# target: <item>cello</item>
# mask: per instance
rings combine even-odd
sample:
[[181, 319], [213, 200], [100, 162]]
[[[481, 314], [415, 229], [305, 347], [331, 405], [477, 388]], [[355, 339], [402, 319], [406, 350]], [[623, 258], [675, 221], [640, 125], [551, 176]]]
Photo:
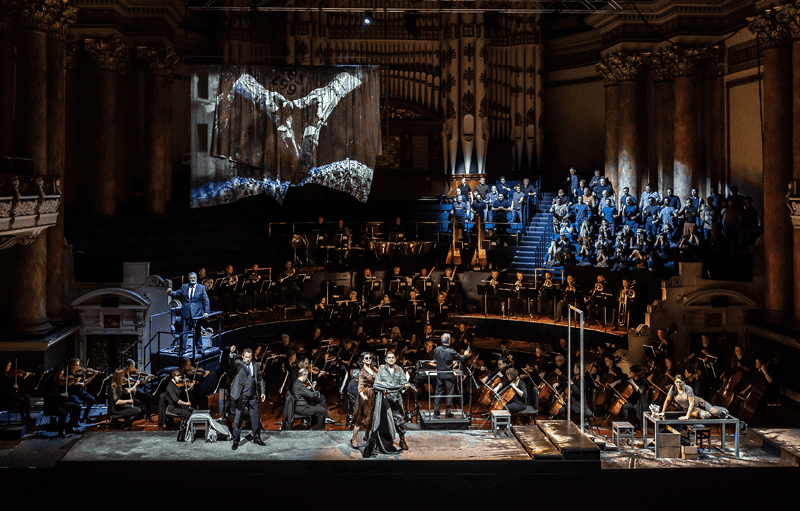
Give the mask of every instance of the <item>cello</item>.
[[504, 389], [499, 392], [489, 407], [490, 410], [503, 410], [506, 406], [513, 398], [516, 393], [516, 391], [513, 386], [518, 384], [522, 376], [520, 375]]
[[495, 394], [493, 389], [501, 382], [501, 375], [498, 373], [490, 382], [483, 383], [484, 387], [481, 391], [478, 397], [478, 402], [483, 405], [489, 407], [492, 403]]
[[725, 379], [723, 384], [715, 394], [712, 403], [715, 406], [720, 406], [726, 408], [730, 407], [736, 395], [735, 391], [737, 386], [741, 383], [744, 371], [739, 367], [735, 367]]
[[632, 384], [628, 382], [621, 392], [614, 389], [610, 387], [612, 391], [617, 395], [608, 410], [609, 414], [613, 416], [619, 415], [623, 406], [626, 404], [628, 399], [632, 396], [634, 392], [634, 388]]

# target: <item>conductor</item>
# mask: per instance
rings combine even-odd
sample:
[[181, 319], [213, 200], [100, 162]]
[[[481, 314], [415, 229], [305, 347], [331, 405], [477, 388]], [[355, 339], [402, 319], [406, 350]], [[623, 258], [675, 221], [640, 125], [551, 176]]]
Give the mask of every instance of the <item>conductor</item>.
[[455, 384], [455, 379], [453, 371], [454, 360], [463, 361], [470, 355], [470, 347], [468, 346], [464, 354], [460, 355], [457, 351], [450, 347], [451, 336], [448, 332], [441, 336], [441, 345], [435, 349], [433, 355], [436, 362], [437, 375], [436, 394], [433, 417], [440, 418], [440, 403], [443, 392], [446, 396], [446, 418], [454, 418], [451, 412], [452, 404], [452, 396], [454, 392]]
[[192, 349], [188, 342], [188, 335], [190, 330], [194, 331], [193, 337], [195, 345], [199, 338], [196, 320], [201, 318], [207, 318], [210, 310], [210, 302], [204, 285], [197, 285], [197, 275], [193, 272], [188, 274], [189, 282], [176, 291], [168, 288], [166, 293], [174, 299], [180, 300], [182, 304], [181, 314], [182, 326], [182, 334], [181, 332], [182, 345], [187, 349]]
[[235, 421], [232, 436], [232, 449], [236, 450], [239, 444], [244, 410], [245, 405], [249, 408], [253, 440], [254, 443], [261, 446], [266, 446], [260, 436], [261, 430], [259, 399], [263, 403], [266, 399], [266, 387], [261, 374], [258, 361], [253, 361], [253, 354], [251, 348], [245, 348], [241, 359], [237, 359], [234, 364], [236, 375], [231, 388], [231, 398], [236, 404]]

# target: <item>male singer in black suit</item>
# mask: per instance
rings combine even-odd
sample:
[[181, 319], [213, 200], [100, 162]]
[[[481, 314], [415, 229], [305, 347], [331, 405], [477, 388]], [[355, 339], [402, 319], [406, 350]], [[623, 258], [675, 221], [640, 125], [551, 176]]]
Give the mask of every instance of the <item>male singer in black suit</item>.
[[259, 362], [253, 360], [253, 354], [251, 349], [245, 348], [241, 359], [237, 359], [234, 364], [236, 374], [231, 389], [231, 399], [236, 402], [236, 409], [234, 426], [232, 436], [232, 449], [236, 450], [239, 446], [243, 416], [244, 405], [249, 406], [253, 440], [254, 443], [261, 446], [265, 445], [260, 435], [261, 431], [259, 396], [262, 403], [266, 400], [266, 387], [259, 368]]
[[194, 330], [194, 342], [197, 346], [199, 339], [199, 328], [196, 328], [198, 318], [207, 318], [210, 310], [210, 303], [208, 295], [204, 286], [197, 284], [197, 275], [193, 272], [188, 274], [189, 283], [184, 285], [178, 290], [167, 289], [167, 294], [172, 296], [172, 298], [180, 300], [182, 304], [181, 316], [182, 322], [182, 343], [185, 349], [192, 349], [188, 342], [188, 334], [190, 329]]

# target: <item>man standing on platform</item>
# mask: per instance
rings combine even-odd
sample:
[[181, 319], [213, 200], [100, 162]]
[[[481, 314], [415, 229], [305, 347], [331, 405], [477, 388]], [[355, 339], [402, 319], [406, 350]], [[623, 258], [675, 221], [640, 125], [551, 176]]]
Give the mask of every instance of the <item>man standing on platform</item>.
[[470, 354], [470, 348], [466, 350], [465, 354], [461, 355], [450, 347], [451, 336], [447, 332], [441, 336], [441, 345], [435, 349], [433, 355], [436, 362], [437, 370], [437, 383], [435, 392], [436, 396], [433, 415], [436, 419], [440, 417], [440, 404], [442, 395], [446, 395], [446, 418], [454, 418], [451, 411], [452, 405], [452, 397], [455, 387], [455, 376], [453, 372], [453, 365], [455, 360], [464, 361]]
[[461, 196], [462, 195], [464, 199], [466, 199], [472, 191], [471, 187], [467, 184], [466, 179], [465, 177], [462, 177], [459, 185], [458, 188], [461, 192]]
[[481, 177], [478, 184], [476, 185], [474, 190], [475, 194], [479, 194], [481, 198], [485, 200], [489, 193], [490, 189], [486, 182], [485, 177]]
[[236, 404], [236, 410], [234, 426], [232, 437], [233, 441], [232, 449], [236, 450], [239, 444], [244, 410], [245, 405], [249, 408], [253, 440], [254, 443], [261, 446], [265, 445], [260, 435], [261, 431], [259, 396], [262, 403], [266, 400], [266, 387], [260, 371], [259, 362], [253, 360], [253, 353], [249, 347], [243, 350], [242, 358], [235, 361], [236, 375], [231, 390], [231, 398]]
[[193, 272], [188, 274], [189, 283], [185, 284], [178, 290], [167, 289], [167, 294], [174, 299], [180, 300], [182, 304], [181, 315], [182, 329], [181, 338], [184, 349], [191, 350], [191, 345], [188, 344], [188, 334], [191, 329], [193, 332], [193, 341], [196, 346], [199, 340], [197, 325], [197, 320], [201, 318], [207, 318], [210, 311], [210, 301], [204, 286], [197, 284], [197, 275]]

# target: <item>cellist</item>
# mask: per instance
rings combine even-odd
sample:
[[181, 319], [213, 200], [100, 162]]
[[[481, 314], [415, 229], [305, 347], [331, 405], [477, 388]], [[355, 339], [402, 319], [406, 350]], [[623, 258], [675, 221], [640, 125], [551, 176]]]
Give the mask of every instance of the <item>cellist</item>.
[[496, 394], [499, 394], [507, 389], [513, 389], [514, 392], [510, 399], [505, 403], [505, 409], [511, 413], [518, 413], [526, 408], [525, 401], [527, 397], [526, 386], [522, 382], [518, 371], [512, 367], [506, 367], [500, 382], [493, 389]]

